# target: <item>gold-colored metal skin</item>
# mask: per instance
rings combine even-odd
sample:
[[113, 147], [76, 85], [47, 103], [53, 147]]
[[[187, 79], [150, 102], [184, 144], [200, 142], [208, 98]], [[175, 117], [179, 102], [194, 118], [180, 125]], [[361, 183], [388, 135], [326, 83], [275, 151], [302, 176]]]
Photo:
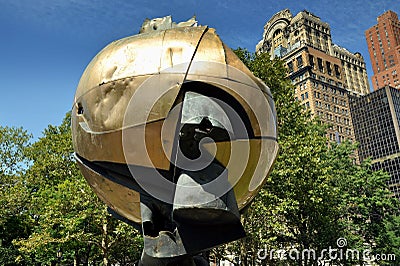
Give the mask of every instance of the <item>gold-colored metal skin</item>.
[[[140, 34], [112, 42], [94, 57], [82, 75], [75, 95], [72, 113], [72, 122], [73, 144], [83, 174], [93, 189], [106, 204], [120, 215], [136, 224], [140, 224], [140, 192], [133, 186], [128, 186], [111, 178], [103, 178], [105, 173], [89, 165], [103, 163], [130, 165], [167, 171], [172, 167], [177, 133], [174, 126], [179, 123], [179, 116], [174, 116], [172, 110], [183, 101], [183, 85], [195, 82], [211, 85], [215, 90], [231, 95], [239, 104], [247, 117], [252, 132], [247, 139], [241, 138], [218, 142], [213, 145], [205, 143], [203, 147], [211, 153], [215, 152], [215, 159], [228, 170], [228, 181], [232, 185], [239, 210], [248, 205], [262, 186], [272, 166], [278, 152], [276, 125], [276, 114], [273, 100], [269, 90], [260, 80], [255, 77], [238, 58], [220, 39], [214, 29], [203, 26], [198, 27], [182, 27]], [[154, 89], [147, 90], [149, 86]]]

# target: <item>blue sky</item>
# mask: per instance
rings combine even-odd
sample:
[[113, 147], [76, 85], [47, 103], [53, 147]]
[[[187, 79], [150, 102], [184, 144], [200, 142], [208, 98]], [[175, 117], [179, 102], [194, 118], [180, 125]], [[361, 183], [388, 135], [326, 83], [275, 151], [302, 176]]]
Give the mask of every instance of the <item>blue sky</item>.
[[306, 8], [330, 24], [333, 42], [353, 52], [360, 51], [366, 60], [369, 77], [372, 75], [364, 31], [376, 23], [377, 16], [390, 9], [400, 14], [400, 0], [319, 0], [296, 1], [282, 0], [276, 1], [256, 0], [252, 1], [226, 0], [177, 0], [151, 1], [59, 0], [0, 0], [0, 122], [1, 126], [21, 126], [33, 134], [35, 138], [40, 137], [43, 130], [49, 124], [58, 125], [71, 107], [75, 90], [82, 72], [93, 57], [106, 45], [114, 40], [137, 33], [144, 19], [172, 15], [174, 21], [185, 21], [195, 14], [200, 24], [215, 28], [223, 41], [233, 48], [244, 47], [253, 52], [258, 41], [262, 38], [263, 26], [273, 14], [287, 7], [294, 14]]

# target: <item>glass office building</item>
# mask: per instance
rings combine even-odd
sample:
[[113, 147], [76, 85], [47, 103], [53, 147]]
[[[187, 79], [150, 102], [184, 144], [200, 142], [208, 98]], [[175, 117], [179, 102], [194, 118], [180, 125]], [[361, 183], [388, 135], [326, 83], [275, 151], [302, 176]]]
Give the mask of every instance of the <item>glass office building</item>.
[[372, 166], [374, 170], [382, 169], [389, 173], [391, 177], [389, 184], [390, 188], [397, 197], [400, 198], [400, 131], [399, 127], [400, 121], [400, 90], [387, 86], [374, 92], [361, 97], [350, 97], [349, 101], [351, 114], [353, 122], [355, 136], [356, 140], [359, 144], [359, 148], [358, 153], [360, 161], [370, 158], [372, 159]]

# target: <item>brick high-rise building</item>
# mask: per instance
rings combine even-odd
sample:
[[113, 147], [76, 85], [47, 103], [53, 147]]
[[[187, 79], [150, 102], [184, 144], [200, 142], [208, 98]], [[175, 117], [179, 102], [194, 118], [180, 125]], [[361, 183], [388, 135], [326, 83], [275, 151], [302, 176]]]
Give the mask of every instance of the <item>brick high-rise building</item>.
[[273, 57], [278, 57], [285, 61], [291, 79], [296, 88], [296, 97], [314, 114], [319, 116], [321, 120], [331, 125], [327, 133], [330, 140], [340, 142], [346, 139], [355, 141], [352, 121], [349, 108], [349, 95], [363, 95], [369, 92], [369, 86], [364, 59], [359, 53], [352, 53], [345, 49], [332, 43], [329, 23], [324, 22], [315, 15], [307, 11], [303, 11], [294, 16], [286, 9], [274, 14], [264, 27], [263, 38], [256, 47], [256, 52], [267, 52]]
[[396, 13], [390, 10], [377, 17], [377, 24], [365, 31], [365, 35], [371, 60], [373, 70], [374, 74], [371, 79], [375, 91], [376, 90], [387, 85], [400, 89], [400, 22]]

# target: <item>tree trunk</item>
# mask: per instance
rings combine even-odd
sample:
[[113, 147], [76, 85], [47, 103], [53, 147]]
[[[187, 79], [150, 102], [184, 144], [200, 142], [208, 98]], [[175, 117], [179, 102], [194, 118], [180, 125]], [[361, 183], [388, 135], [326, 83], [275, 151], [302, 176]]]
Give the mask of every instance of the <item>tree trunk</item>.
[[90, 252], [92, 248], [92, 245], [90, 244], [89, 243], [86, 249], [85, 249], [86, 251], [85, 256], [83, 260], [84, 260], [83, 262], [83, 266], [88, 266], [89, 264]]
[[106, 218], [103, 224], [102, 231], [103, 231], [102, 242], [103, 261], [103, 265], [106, 266], [108, 266], [108, 230], [107, 232], [108, 228], [107, 218]]
[[240, 249], [240, 255], [239, 257], [241, 261], [239, 263], [244, 266], [248, 266], [247, 256], [246, 241], [244, 238], [241, 242]]
[[79, 250], [77, 248], [74, 252], [74, 266], [78, 266], [79, 254], [78, 255]]

